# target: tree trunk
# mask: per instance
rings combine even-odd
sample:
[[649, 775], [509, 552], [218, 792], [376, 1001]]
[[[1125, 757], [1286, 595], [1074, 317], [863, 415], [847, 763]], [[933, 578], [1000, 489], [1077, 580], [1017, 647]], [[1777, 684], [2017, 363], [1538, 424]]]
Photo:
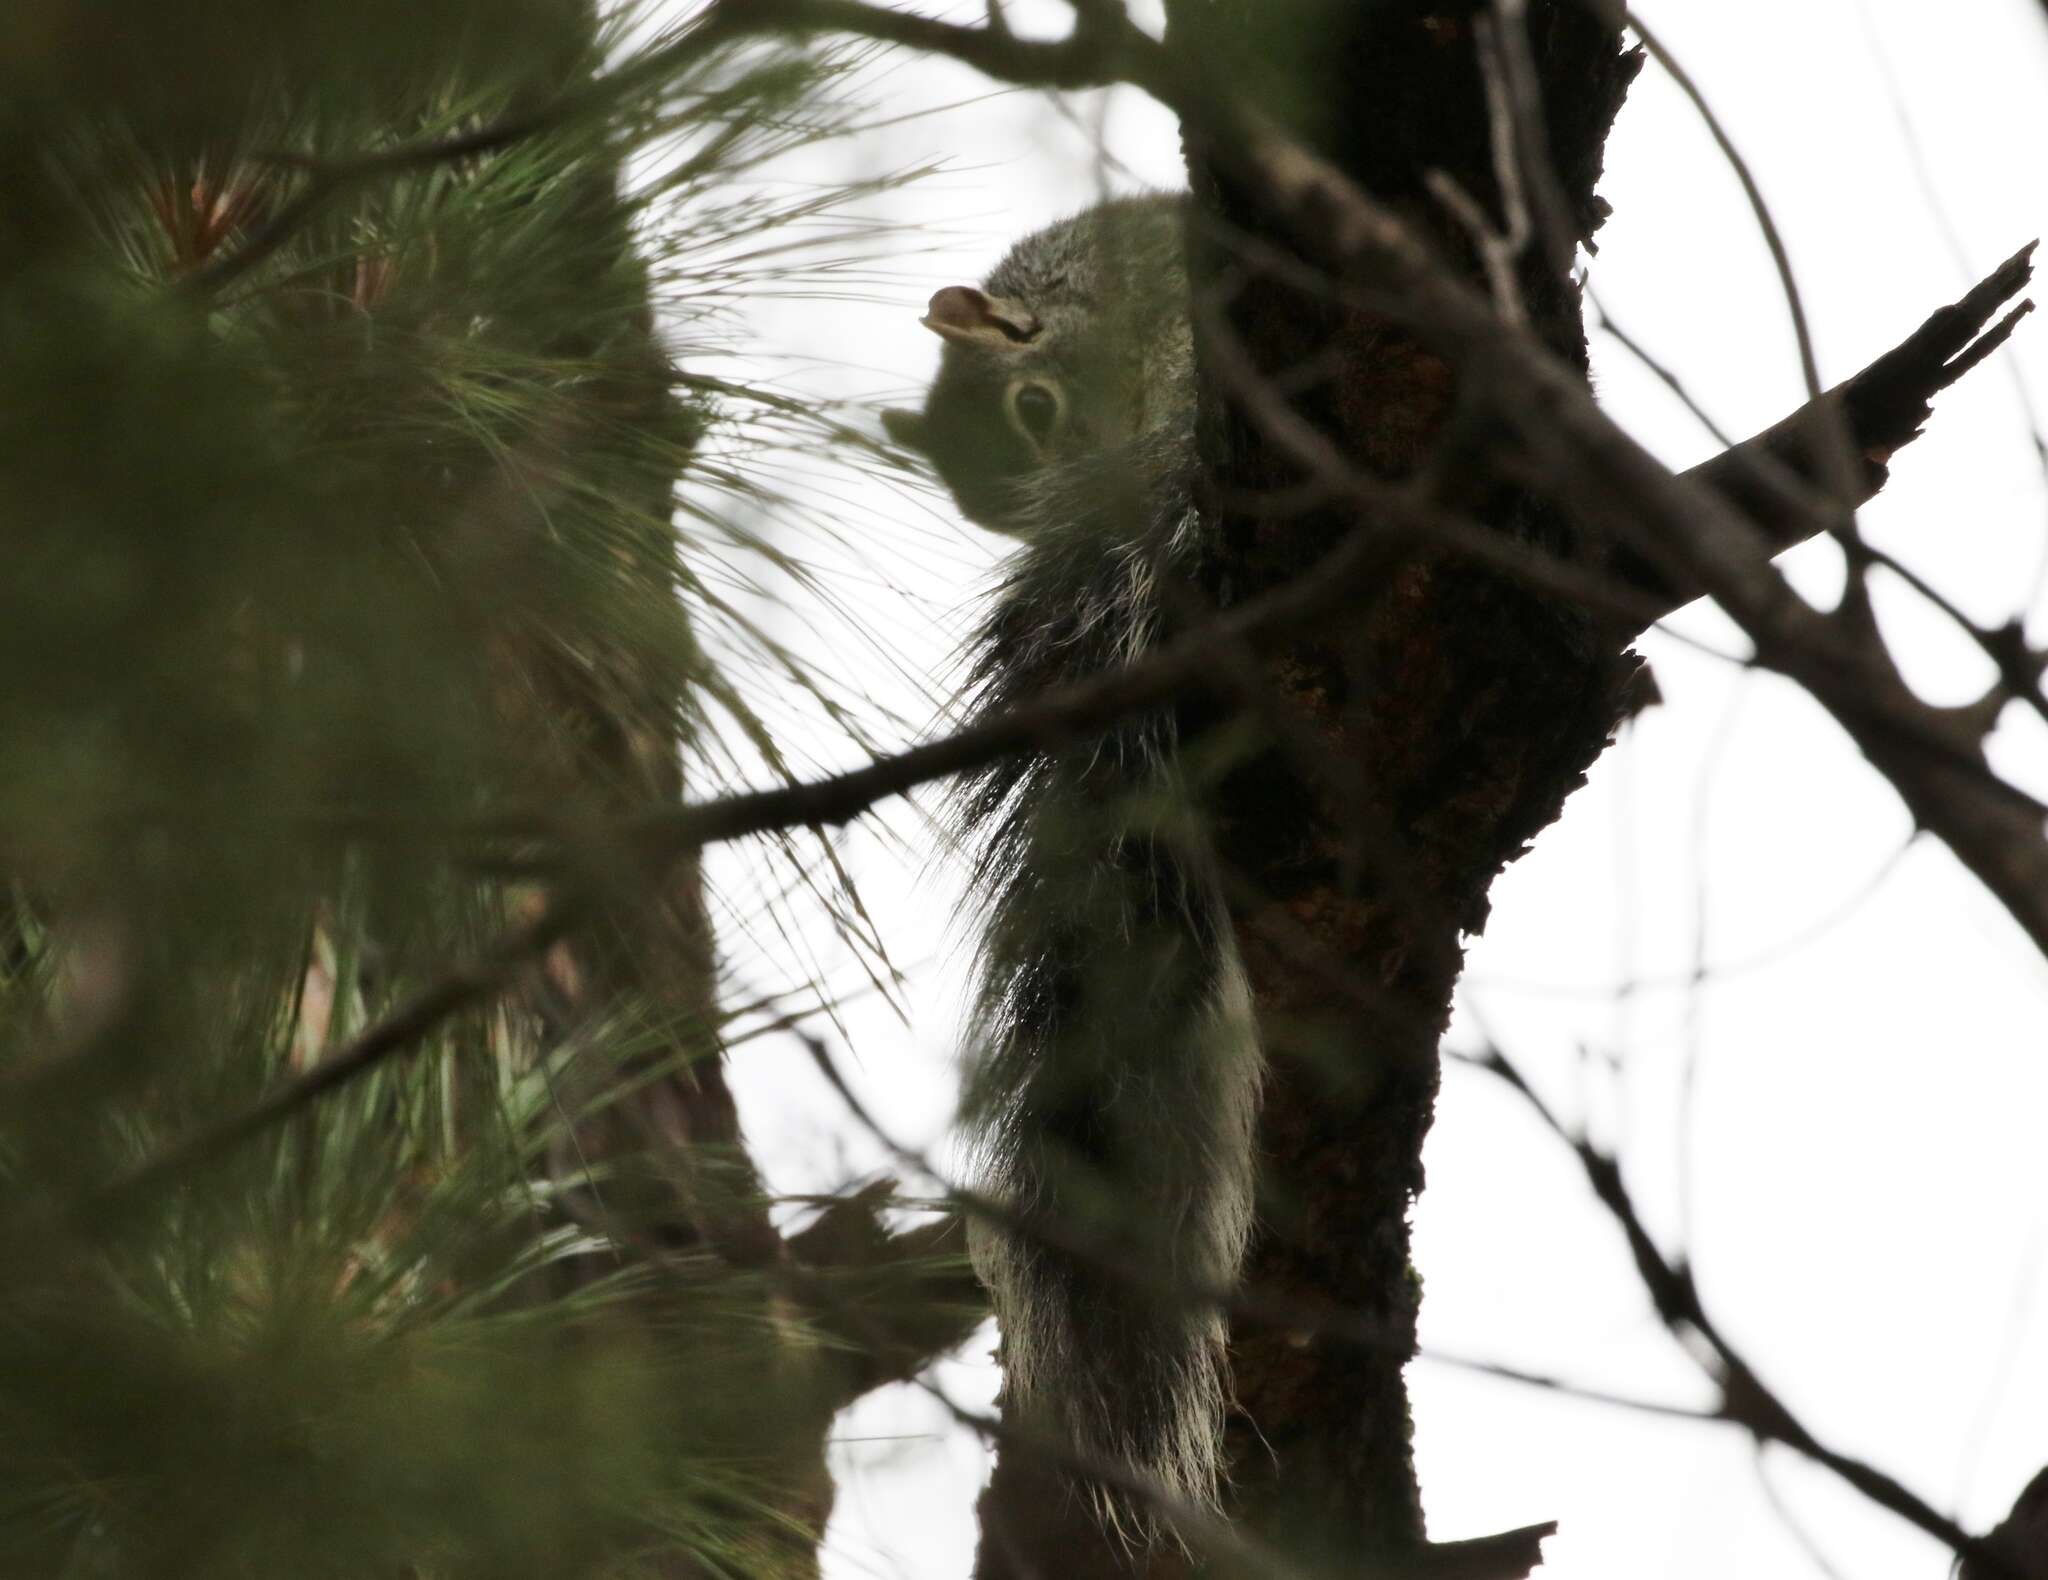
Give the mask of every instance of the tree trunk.
[[[1240, 1511], [1308, 1555], [1393, 1561], [1425, 1541], [1403, 1367], [1413, 1352], [1421, 1284], [1409, 1261], [1409, 1209], [1417, 1193], [1463, 937], [1484, 927], [1491, 880], [1559, 810], [1617, 724], [1635, 665], [1587, 618], [1484, 572], [1418, 554], [1361, 603], [1353, 620], [1264, 659], [1260, 679], [1275, 713], [1306, 723], [1329, 766], [1313, 776], [1278, 746], [1231, 774], [1218, 795], [1217, 842], [1243, 885], [1235, 919], [1272, 1065], [1260, 1138], [1265, 1171], [1259, 1226], [1244, 1280], [1255, 1301], [1364, 1318], [1376, 1342], [1245, 1319], [1233, 1325], [1232, 1356], [1240, 1406], [1230, 1442]], [[1444, 172], [1507, 232], [1478, 34], [1489, 22], [1462, 5], [1301, 0], [1284, 8], [1187, 0], [1169, 8], [1177, 40], [1214, 60], [1258, 58], [1258, 106], [1437, 243], [1446, 268], [1484, 281], [1478, 249], [1425, 183]], [[1320, 363], [1331, 370], [1293, 402], [1357, 469], [1391, 482], [1471, 471], [1443, 461], [1477, 437], [1460, 428], [1457, 384], [1447, 363], [1390, 319], [1266, 275], [1252, 274], [1213, 318], [1197, 312], [1203, 456], [1215, 500], [1279, 496], [1303, 482], [1301, 467], [1268, 443], [1218, 368], [1217, 337], [1233, 337], [1269, 376]], [[1536, 2], [1526, 23], [1548, 122], [1548, 150], [1572, 238], [1590, 237], [1605, 211], [1593, 192], [1611, 122], [1639, 60], [1578, 4]], [[1263, 513], [1215, 511], [1212, 595], [1238, 600], [1305, 573], [1345, 534], [1374, 526], [1351, 508]], [[1190, 255], [1197, 302], [1241, 263], [1232, 233], [1262, 233], [1258, 195], [1232, 191], [1194, 140], [1187, 151], [1198, 207]], [[1569, 274], [1532, 239], [1513, 271], [1523, 309], [1542, 340], [1580, 371], [1588, 365], [1579, 291]], [[1506, 486], [1486, 482], [1449, 501], [1507, 534], [1571, 553], [1573, 530], [1551, 506]]]

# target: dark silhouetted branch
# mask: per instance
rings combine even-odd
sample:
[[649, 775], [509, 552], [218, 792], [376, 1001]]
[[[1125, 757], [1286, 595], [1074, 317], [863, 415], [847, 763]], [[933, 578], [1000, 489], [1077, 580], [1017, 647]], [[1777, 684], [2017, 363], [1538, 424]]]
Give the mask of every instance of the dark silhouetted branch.
[[1618, 1161], [1565, 1124], [1496, 1045], [1467, 1061], [1502, 1080], [1528, 1103], [1545, 1127], [1572, 1151], [1595, 1195], [1624, 1234], [1638, 1274], [1662, 1322], [1677, 1338], [1702, 1340], [1713, 1357], [1709, 1365], [1690, 1344], [1681, 1343], [1723, 1392], [1718, 1415], [1764, 1441], [1780, 1443], [1830, 1470], [1870, 1500], [1944, 1543], [1986, 1580], [2028, 1580], [2003, 1554], [1964, 1530], [1889, 1475], [1863, 1461], [1824, 1446], [1767, 1385], [1706, 1313], [1690, 1266], [1666, 1258], [1647, 1229], [1625, 1185]]

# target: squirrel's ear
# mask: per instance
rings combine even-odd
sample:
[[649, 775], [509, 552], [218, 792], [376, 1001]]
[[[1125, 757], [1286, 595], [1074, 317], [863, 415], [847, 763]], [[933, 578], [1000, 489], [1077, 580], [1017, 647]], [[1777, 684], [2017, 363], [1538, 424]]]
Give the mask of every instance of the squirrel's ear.
[[1002, 348], [1027, 343], [1038, 334], [1040, 326], [1036, 316], [1020, 303], [989, 295], [974, 287], [950, 286], [932, 295], [922, 324], [949, 341]]
[[890, 438], [901, 447], [921, 453], [927, 452], [928, 422], [921, 412], [892, 408], [883, 410], [881, 414], [882, 425]]

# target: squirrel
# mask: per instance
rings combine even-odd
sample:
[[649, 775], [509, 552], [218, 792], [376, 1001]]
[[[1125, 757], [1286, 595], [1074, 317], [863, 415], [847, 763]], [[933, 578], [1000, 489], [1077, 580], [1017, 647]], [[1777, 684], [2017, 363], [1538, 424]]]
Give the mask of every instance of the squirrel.
[[[958, 821], [977, 860], [973, 891], [981, 919], [963, 1106], [980, 1188], [1018, 1216], [970, 1227], [973, 1260], [1001, 1322], [1007, 1415], [1065, 1445], [1078, 1463], [1121, 1473], [1090, 1488], [1099, 1516], [1126, 1539], [1151, 1540], [1160, 1525], [1127, 1487], [1135, 1479], [1181, 1502], [1214, 1507], [1228, 1390], [1224, 1321], [1215, 1297], [1235, 1280], [1252, 1220], [1253, 1134], [1263, 1064], [1219, 874], [1191, 800], [1181, 718], [1168, 705], [1132, 714], [1093, 740], [1011, 756], [971, 775], [955, 794]], [[1192, 578], [1200, 563], [1193, 347], [1183, 246], [1184, 198], [1158, 195], [1109, 201], [1020, 240], [979, 287], [950, 286], [934, 294], [922, 323], [947, 342], [922, 412], [885, 412], [890, 437], [927, 458], [968, 519], [1021, 540], [969, 649], [966, 696], [980, 717], [1137, 660], [1161, 641], [1167, 580]]]

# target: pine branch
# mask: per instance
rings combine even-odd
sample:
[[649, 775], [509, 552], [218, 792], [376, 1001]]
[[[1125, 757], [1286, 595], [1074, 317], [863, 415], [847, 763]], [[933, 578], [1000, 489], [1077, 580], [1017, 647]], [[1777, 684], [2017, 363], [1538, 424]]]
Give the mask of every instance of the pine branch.
[[350, 157], [330, 157], [283, 151], [256, 156], [257, 162], [303, 173], [309, 178], [300, 193], [276, 211], [232, 253], [225, 253], [179, 279], [179, 290], [203, 299], [217, 294], [286, 246], [319, 211], [357, 186], [379, 179], [501, 152], [541, 135], [613, 113], [623, 101], [695, 66], [739, 35], [728, 20], [715, 10], [671, 44], [641, 56], [600, 79], [553, 94], [533, 108], [517, 110], [471, 130]]

